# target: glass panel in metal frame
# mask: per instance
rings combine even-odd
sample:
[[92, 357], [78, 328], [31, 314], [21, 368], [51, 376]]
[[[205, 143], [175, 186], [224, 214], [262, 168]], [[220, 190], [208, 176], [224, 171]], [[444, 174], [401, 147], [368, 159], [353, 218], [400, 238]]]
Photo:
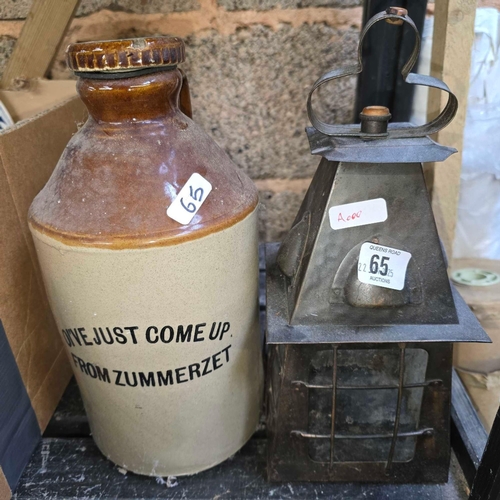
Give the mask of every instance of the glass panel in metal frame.
[[[414, 458], [416, 438], [413, 434], [419, 432], [418, 428], [428, 356], [424, 349], [404, 349], [403, 373], [401, 373], [401, 349], [330, 349], [318, 351], [312, 360], [309, 372], [309, 454], [312, 461], [329, 462], [333, 444], [333, 462], [378, 462], [383, 461], [406, 462]], [[398, 393], [400, 376], [402, 381], [397, 437], [394, 437], [398, 404]], [[335, 351], [337, 354], [337, 372], [335, 378], [333, 371]], [[331, 418], [332, 406], [335, 406], [335, 421], [333, 427]], [[335, 393], [335, 405], [331, 404]], [[336, 387], [333, 391], [334, 378]], [[332, 441], [332, 426], [334, 434]]]

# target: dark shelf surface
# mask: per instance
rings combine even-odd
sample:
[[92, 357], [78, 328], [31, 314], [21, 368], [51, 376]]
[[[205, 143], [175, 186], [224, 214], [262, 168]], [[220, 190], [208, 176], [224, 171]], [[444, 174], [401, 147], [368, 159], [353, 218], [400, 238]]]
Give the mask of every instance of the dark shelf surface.
[[24, 472], [15, 494], [16, 499], [123, 499], [127, 498], [156, 499], [209, 499], [213, 500], [260, 499], [364, 499], [422, 499], [459, 500], [467, 498], [468, 487], [456, 457], [452, 456], [449, 483], [441, 485], [385, 485], [318, 483], [267, 483], [265, 474], [266, 460], [266, 438], [256, 435], [236, 455], [213, 469], [191, 476], [177, 477], [173, 486], [167, 486], [166, 478], [162, 479], [141, 476], [121, 470], [101, 454], [91, 437], [44, 437]]

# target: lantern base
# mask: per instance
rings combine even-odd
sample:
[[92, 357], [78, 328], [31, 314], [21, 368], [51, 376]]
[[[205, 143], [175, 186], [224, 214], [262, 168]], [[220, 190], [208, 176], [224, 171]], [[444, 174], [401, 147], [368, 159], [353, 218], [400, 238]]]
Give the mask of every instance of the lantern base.
[[416, 344], [360, 344], [270, 345], [268, 365], [268, 479], [272, 481], [313, 481], [389, 483], [445, 483], [448, 478], [450, 455], [450, 439], [449, 432], [451, 393], [452, 343]]

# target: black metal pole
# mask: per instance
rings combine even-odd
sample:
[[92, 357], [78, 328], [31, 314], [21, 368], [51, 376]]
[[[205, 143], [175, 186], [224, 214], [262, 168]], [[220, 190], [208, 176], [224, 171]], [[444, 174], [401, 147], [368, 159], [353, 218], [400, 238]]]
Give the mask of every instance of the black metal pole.
[[[406, 24], [402, 26], [397, 26], [384, 23], [379, 23], [370, 30], [365, 39], [362, 52], [363, 66], [363, 71], [358, 78], [357, 96], [355, 111], [355, 121], [359, 121], [359, 114], [365, 106], [380, 105], [388, 107], [392, 115], [392, 122], [402, 122], [409, 121], [413, 100], [413, 86], [403, 82], [401, 75], [401, 70], [410, 55], [414, 45], [414, 35]], [[392, 6], [405, 8], [415, 23], [420, 33], [422, 33], [427, 4], [427, 0], [364, 0], [363, 25], [374, 15]]]

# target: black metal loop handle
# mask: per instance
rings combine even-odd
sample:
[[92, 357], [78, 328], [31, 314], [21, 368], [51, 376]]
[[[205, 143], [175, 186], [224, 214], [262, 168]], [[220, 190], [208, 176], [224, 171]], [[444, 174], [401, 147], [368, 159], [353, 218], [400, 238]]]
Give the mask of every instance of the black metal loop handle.
[[359, 74], [363, 70], [362, 59], [362, 46], [365, 35], [374, 24], [383, 20], [402, 21], [410, 25], [415, 33], [416, 41], [410, 57], [402, 69], [401, 73], [406, 83], [436, 88], [448, 92], [448, 100], [446, 105], [439, 115], [431, 121], [421, 126], [390, 128], [384, 138], [398, 138], [421, 137], [434, 134], [449, 124], [456, 114], [458, 107], [458, 100], [445, 83], [435, 77], [410, 73], [418, 58], [421, 43], [419, 32], [410, 16], [397, 14], [389, 8], [385, 11], [378, 13], [368, 21], [361, 33], [358, 48], [358, 61], [356, 65], [332, 70], [321, 76], [314, 84], [309, 93], [307, 101], [307, 110], [310, 121], [314, 128], [328, 136], [363, 136], [367, 134], [361, 133], [359, 125], [337, 125], [325, 123], [318, 118], [312, 107], [312, 95], [319, 87], [332, 80], [347, 76]]

